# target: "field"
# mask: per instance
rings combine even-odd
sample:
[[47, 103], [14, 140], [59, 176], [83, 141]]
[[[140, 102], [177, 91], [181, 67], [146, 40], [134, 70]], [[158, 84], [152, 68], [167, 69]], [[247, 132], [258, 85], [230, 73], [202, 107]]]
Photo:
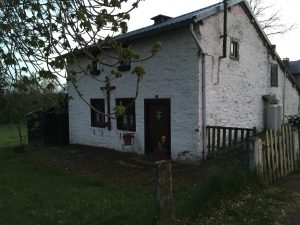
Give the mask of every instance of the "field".
[[[20, 144], [20, 141], [18, 129], [18, 125], [14, 124], [8, 124], [6, 125], [0, 125], [0, 147], [5, 146], [11, 146], [15, 145]], [[23, 124], [19, 127], [21, 127], [21, 132], [23, 139], [23, 143], [27, 144], [27, 130], [25, 125]]]
[[[123, 154], [101, 154], [92, 150], [82, 153], [83, 150], [75, 146], [61, 147], [27, 147], [26, 152], [21, 154], [15, 153], [11, 141], [8, 147], [4, 147], [5, 140], [1, 139], [0, 158], [0, 225], [22, 225], [26, 224], [35, 225], [41, 224], [90, 225], [120, 225], [124, 224], [137, 225], [152, 225], [157, 224], [156, 195], [153, 183], [148, 177], [154, 175], [153, 171], [148, 171], [150, 165], [144, 166], [130, 162], [133, 156], [128, 157]], [[253, 174], [234, 165], [212, 166], [202, 183], [192, 184], [178, 177], [187, 175], [180, 175], [184, 168], [174, 165], [176, 220], [173, 224], [208, 224], [213, 225], [234, 224], [255, 225], [259, 224], [270, 225], [274, 224], [282, 214], [282, 210], [294, 196], [289, 192], [264, 186]], [[9, 139], [17, 134], [11, 126], [1, 126], [0, 135]]]

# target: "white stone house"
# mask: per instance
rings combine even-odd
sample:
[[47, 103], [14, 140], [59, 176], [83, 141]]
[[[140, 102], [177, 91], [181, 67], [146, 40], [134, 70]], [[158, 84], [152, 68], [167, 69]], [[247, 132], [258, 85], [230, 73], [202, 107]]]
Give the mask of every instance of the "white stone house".
[[[222, 2], [175, 18], [171, 18], [160, 15], [155, 18], [156, 24], [126, 34], [116, 39], [120, 41], [130, 43], [141, 56], [147, 56], [149, 50], [155, 42], [162, 42], [162, 50], [153, 58], [142, 63], [147, 73], [140, 84], [139, 94], [135, 102], [126, 113], [119, 123], [116, 119], [111, 119], [111, 129], [102, 125], [109, 119], [92, 112], [88, 105], [79, 98], [72, 85], [68, 84], [68, 93], [73, 98], [69, 103], [69, 117], [70, 143], [103, 147], [123, 151], [131, 151], [140, 154], [147, 154], [153, 152], [157, 147], [160, 137], [165, 136], [168, 150], [172, 159], [177, 159], [183, 156], [192, 158], [200, 156], [205, 145], [204, 137], [206, 125], [250, 128], [255, 127], [259, 130], [264, 129], [266, 101], [261, 97], [267, 95], [274, 96], [282, 107], [282, 120], [289, 114], [298, 114], [299, 106], [299, 88], [259, 25], [247, 2], [243, 0], [232, 0], [227, 2], [227, 29], [224, 28], [224, 6]], [[99, 83], [95, 82], [91, 77], [77, 74], [78, 88], [86, 101], [90, 102], [107, 113], [107, 99], [106, 92], [100, 89]], [[110, 110], [112, 111], [118, 101], [126, 102], [135, 97], [135, 79], [129, 70], [123, 74], [122, 78], [116, 79], [113, 84], [116, 88], [110, 93]], [[124, 134], [133, 136], [131, 143], [123, 139]], [[224, 56], [223, 42], [226, 29], [228, 34], [225, 39], [226, 51]], [[85, 58], [79, 58], [83, 66], [90, 62]], [[72, 70], [76, 70], [76, 65], [68, 65]]]

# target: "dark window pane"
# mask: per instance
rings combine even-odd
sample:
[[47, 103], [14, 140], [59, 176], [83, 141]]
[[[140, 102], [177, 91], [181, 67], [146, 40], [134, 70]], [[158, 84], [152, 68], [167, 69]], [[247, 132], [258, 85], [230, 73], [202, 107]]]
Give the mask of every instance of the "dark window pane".
[[271, 64], [271, 87], [278, 87], [278, 65], [276, 64]]
[[116, 105], [120, 105], [122, 102], [122, 105], [126, 108], [126, 112], [121, 116], [117, 118], [117, 129], [122, 130], [132, 131], [136, 131], [135, 116], [135, 99], [133, 98], [119, 98], [117, 99], [116, 100]]
[[92, 64], [92, 71], [89, 73], [94, 76], [99, 75], [100, 75], [100, 71], [98, 62], [97, 61], [93, 61]]
[[93, 107], [103, 113], [100, 113], [96, 111], [91, 108], [91, 126], [96, 127], [105, 127], [105, 114], [104, 116], [105, 110], [105, 104], [104, 99], [91, 99], [90, 102]]
[[233, 40], [231, 40], [230, 47], [230, 58], [234, 59], [238, 59], [239, 57], [239, 43], [237, 41]]

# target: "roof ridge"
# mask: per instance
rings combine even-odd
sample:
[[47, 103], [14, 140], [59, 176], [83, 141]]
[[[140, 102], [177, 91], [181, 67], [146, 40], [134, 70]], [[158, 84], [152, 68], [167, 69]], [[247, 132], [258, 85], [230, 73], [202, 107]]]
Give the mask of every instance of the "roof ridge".
[[212, 5], [192, 11], [192, 12], [185, 13], [181, 15], [174, 17], [171, 18], [165, 21], [158, 24], [154, 24], [144, 27], [131, 31], [127, 32], [129, 33], [119, 35], [114, 37], [116, 40], [120, 40], [130, 38], [128, 37], [138, 35], [143, 33], [148, 32], [172, 25], [182, 23], [184, 24], [186, 21], [190, 21], [191, 20], [195, 17], [201, 13], [205, 12], [205, 11], [223, 4], [222, 1]]

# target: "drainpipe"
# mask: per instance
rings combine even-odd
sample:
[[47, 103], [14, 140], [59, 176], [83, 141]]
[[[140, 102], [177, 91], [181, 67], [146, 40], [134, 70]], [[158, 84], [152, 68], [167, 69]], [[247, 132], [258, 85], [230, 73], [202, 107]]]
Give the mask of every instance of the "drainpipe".
[[285, 69], [284, 75], [284, 79], [283, 94], [283, 108], [282, 123], [286, 122], [285, 121], [285, 105], [286, 91], [286, 83], [287, 73]]
[[205, 150], [207, 145], [206, 134], [206, 91], [206, 56], [205, 58], [206, 54], [203, 51], [201, 47], [200, 43], [197, 36], [196, 35], [194, 29], [194, 23], [191, 23], [190, 26], [190, 31], [196, 44], [197, 44], [199, 50], [198, 53], [201, 58], [202, 76], [202, 136], [203, 150], [202, 155], [203, 153], [203, 159], [204, 161], [205, 154]]
[[223, 38], [223, 54], [222, 58], [226, 58], [227, 56], [227, 11], [228, 9], [227, 4], [227, 0], [225, 0], [223, 1], [224, 7], [224, 13], [223, 30], [223, 35], [220, 37]]

